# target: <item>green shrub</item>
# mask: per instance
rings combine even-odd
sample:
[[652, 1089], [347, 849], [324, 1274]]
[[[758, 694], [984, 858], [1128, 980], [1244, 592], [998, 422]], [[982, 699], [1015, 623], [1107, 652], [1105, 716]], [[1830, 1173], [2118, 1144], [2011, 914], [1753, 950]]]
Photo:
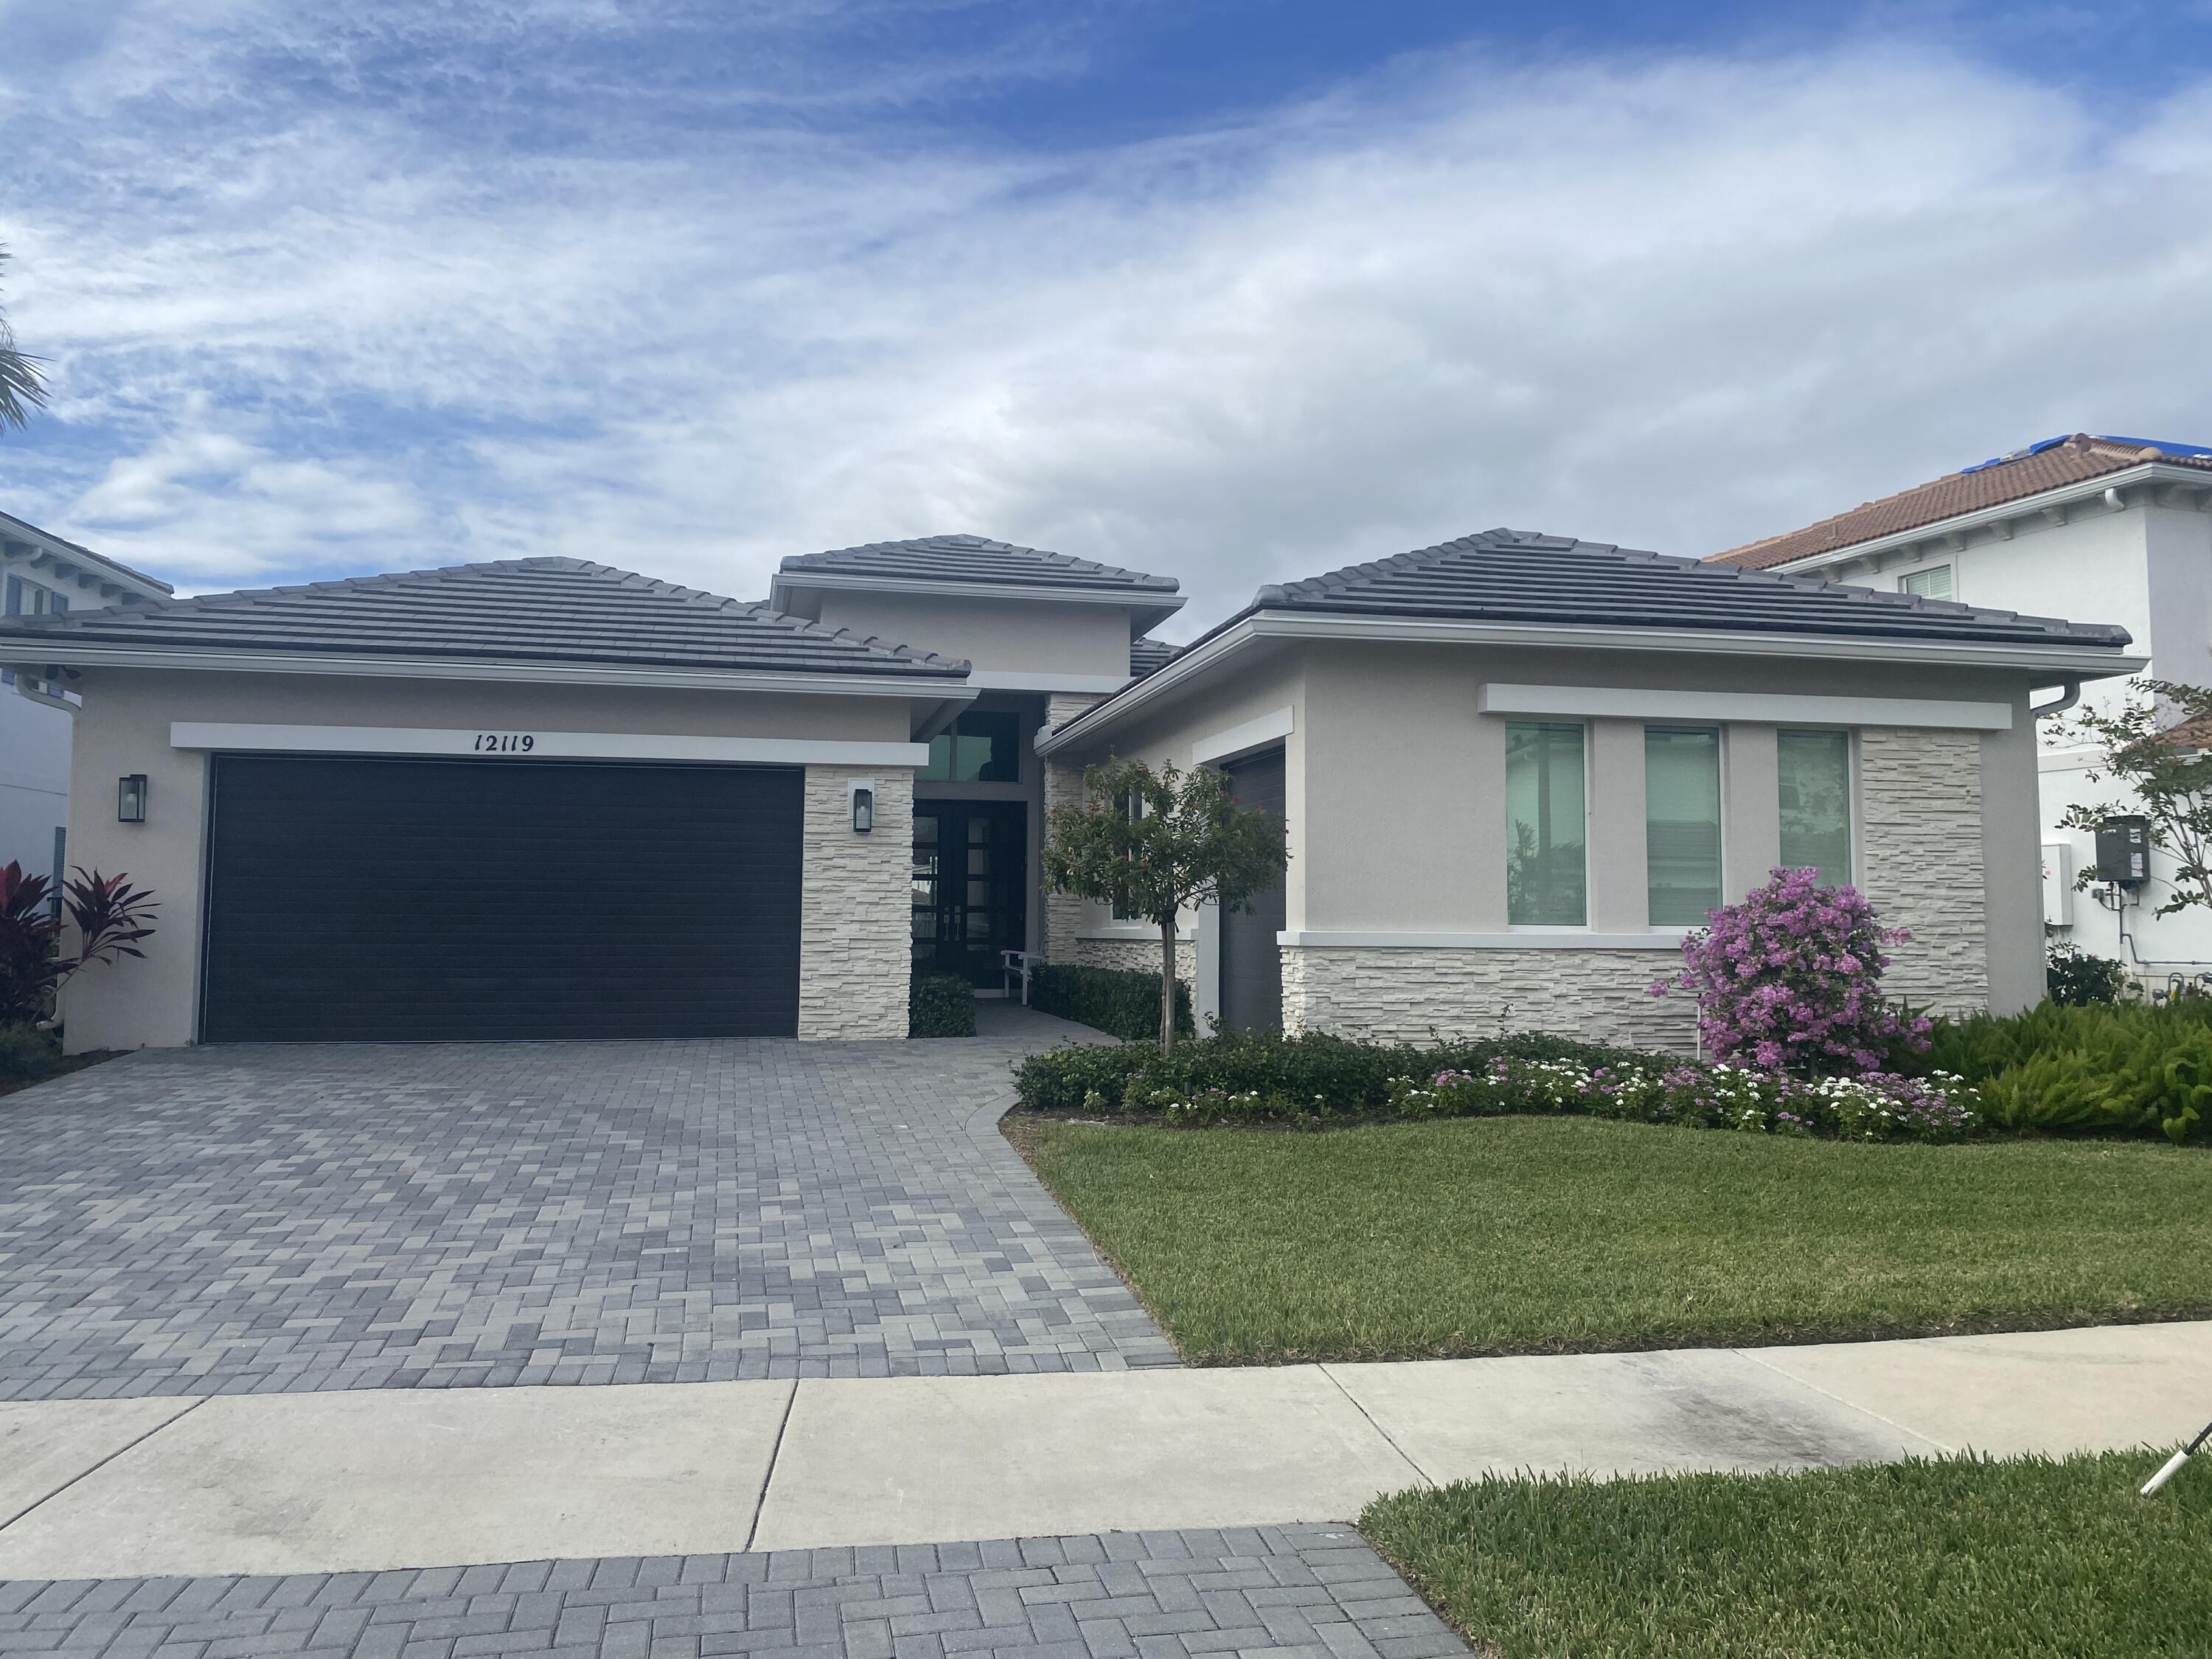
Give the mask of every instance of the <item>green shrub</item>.
[[[1037, 1010], [1085, 1024], [1132, 1042], [1159, 1040], [1159, 975], [1138, 970], [1048, 963], [1031, 969], [1030, 1005]], [[1188, 984], [1178, 980], [1176, 989], [1176, 1022], [1178, 1036], [1190, 1036], [1194, 1031]]]
[[2059, 1006], [2094, 1006], [2118, 1004], [2129, 992], [2129, 981], [2124, 964], [2118, 960], [2094, 956], [2067, 944], [2053, 945], [2047, 956], [2047, 981], [2050, 1000]]
[[57, 1070], [61, 1056], [59, 1045], [52, 1035], [25, 1024], [0, 1025], [0, 1081], [16, 1083], [36, 1081]]
[[1484, 1068], [1492, 1058], [1571, 1060], [1589, 1067], [1638, 1064], [1648, 1057], [1628, 1051], [1540, 1034], [1428, 1046], [1375, 1043], [1309, 1032], [1297, 1036], [1224, 1035], [1184, 1042], [1164, 1055], [1155, 1043], [1133, 1041], [1119, 1045], [1074, 1045], [1030, 1057], [1017, 1070], [1017, 1097], [1030, 1109], [1150, 1109], [1158, 1098], [1251, 1097], [1235, 1109], [1238, 1115], [1270, 1115], [1388, 1109], [1395, 1080]]
[[2204, 1136], [2212, 1124], [2212, 1002], [2191, 998], [2166, 1004], [2066, 1005], [2050, 1000], [2021, 1015], [1999, 1018], [1984, 1015], [1939, 1023], [1927, 1060], [1937, 1069], [1956, 1073], [1980, 1090], [1985, 1116], [2001, 1127], [2045, 1133], [2164, 1133], [2178, 1143]]
[[909, 1006], [909, 1037], [921, 1038], [971, 1036], [976, 1033], [975, 988], [963, 977], [951, 974], [925, 973], [915, 975], [911, 980]]

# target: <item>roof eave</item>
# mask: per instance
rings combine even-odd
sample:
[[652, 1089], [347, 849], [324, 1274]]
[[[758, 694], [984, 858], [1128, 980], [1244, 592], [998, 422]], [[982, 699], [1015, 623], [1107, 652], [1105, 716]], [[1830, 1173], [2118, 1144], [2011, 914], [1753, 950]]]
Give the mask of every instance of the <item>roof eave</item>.
[[[2007, 520], [2029, 516], [2050, 507], [2061, 507], [2103, 497], [2107, 490], [2124, 489], [2145, 483], [2193, 488], [2212, 499], [2212, 471], [2154, 461], [2133, 464], [2122, 469], [2039, 490], [1989, 506], [1856, 542], [1774, 565], [1734, 567], [1770, 574], [1811, 574], [1826, 566], [1896, 551], [1949, 535], [1963, 535]], [[1718, 556], [1709, 562], [1724, 562]]]
[[346, 677], [712, 690], [829, 696], [860, 696], [969, 700], [975, 695], [964, 665], [953, 671], [902, 669], [871, 672], [722, 669], [628, 664], [596, 665], [540, 660], [389, 656], [134, 645], [82, 641], [56, 631], [0, 632], [0, 660], [41, 674], [50, 666], [76, 669], [106, 667], [173, 671], [278, 673]]
[[9, 514], [0, 513], [0, 540], [19, 541], [44, 559], [82, 572], [96, 583], [136, 597], [154, 599], [173, 596], [173, 586], [97, 552], [52, 534]]
[[1286, 609], [1258, 609], [1242, 614], [1171, 662], [1036, 740], [1042, 756], [1089, 740], [1164, 697], [1229, 656], [1267, 640], [1359, 640], [1437, 643], [1536, 646], [1552, 649], [1627, 650], [1678, 654], [1808, 658], [2013, 670], [2039, 676], [2037, 685], [2077, 683], [2140, 672], [2148, 659], [2124, 655], [2120, 647], [2055, 641], [2052, 645], [1917, 640], [1892, 636], [1700, 629], [1567, 627], [1547, 624], [1459, 620], [1395, 614], [1370, 616]]

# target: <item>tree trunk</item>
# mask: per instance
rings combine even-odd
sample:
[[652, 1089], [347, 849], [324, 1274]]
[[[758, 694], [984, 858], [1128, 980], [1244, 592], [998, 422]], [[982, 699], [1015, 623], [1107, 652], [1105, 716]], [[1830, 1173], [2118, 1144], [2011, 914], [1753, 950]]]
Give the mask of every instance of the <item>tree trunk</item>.
[[1176, 1038], [1175, 1009], [1176, 971], [1176, 923], [1171, 918], [1161, 925], [1162, 963], [1161, 994], [1161, 1042], [1164, 1053], [1171, 1051]]

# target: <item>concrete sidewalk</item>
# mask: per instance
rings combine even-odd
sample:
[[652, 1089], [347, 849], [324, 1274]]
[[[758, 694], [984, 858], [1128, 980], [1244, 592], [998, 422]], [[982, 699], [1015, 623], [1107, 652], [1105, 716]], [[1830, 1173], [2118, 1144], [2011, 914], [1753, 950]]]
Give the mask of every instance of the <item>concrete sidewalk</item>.
[[746, 1382], [430, 1393], [407, 1390], [0, 1406], [0, 1579], [315, 1573], [585, 1557], [649, 1557], [1326, 1521], [1355, 1515], [1376, 1493], [1498, 1469], [1668, 1470], [1806, 1468], [1972, 1449], [2002, 1454], [2172, 1443], [2212, 1414], [2212, 1322], [1824, 1346], [1120, 1374]]

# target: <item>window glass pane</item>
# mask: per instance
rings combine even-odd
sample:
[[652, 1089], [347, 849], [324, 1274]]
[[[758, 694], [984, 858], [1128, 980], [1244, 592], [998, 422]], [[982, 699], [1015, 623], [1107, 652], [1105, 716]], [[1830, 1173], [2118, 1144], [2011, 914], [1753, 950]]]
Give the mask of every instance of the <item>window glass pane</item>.
[[1954, 597], [1953, 568], [1947, 565], [1909, 573], [1904, 579], [1903, 591], [1908, 593], [1947, 602]]
[[1522, 925], [1582, 926], [1586, 922], [1585, 891], [1583, 728], [1578, 725], [1516, 722], [1507, 726], [1508, 896], [1509, 921]]
[[1718, 729], [1646, 726], [1644, 734], [1649, 921], [1653, 927], [1699, 927], [1722, 902], [1720, 761]]
[[921, 780], [945, 780], [951, 778], [952, 736], [940, 733], [930, 740], [928, 762], [916, 775]]
[[1843, 885], [1852, 880], [1849, 733], [1842, 731], [1782, 730], [1778, 734], [1781, 861], [1785, 867], [1816, 867], [1825, 885]]

